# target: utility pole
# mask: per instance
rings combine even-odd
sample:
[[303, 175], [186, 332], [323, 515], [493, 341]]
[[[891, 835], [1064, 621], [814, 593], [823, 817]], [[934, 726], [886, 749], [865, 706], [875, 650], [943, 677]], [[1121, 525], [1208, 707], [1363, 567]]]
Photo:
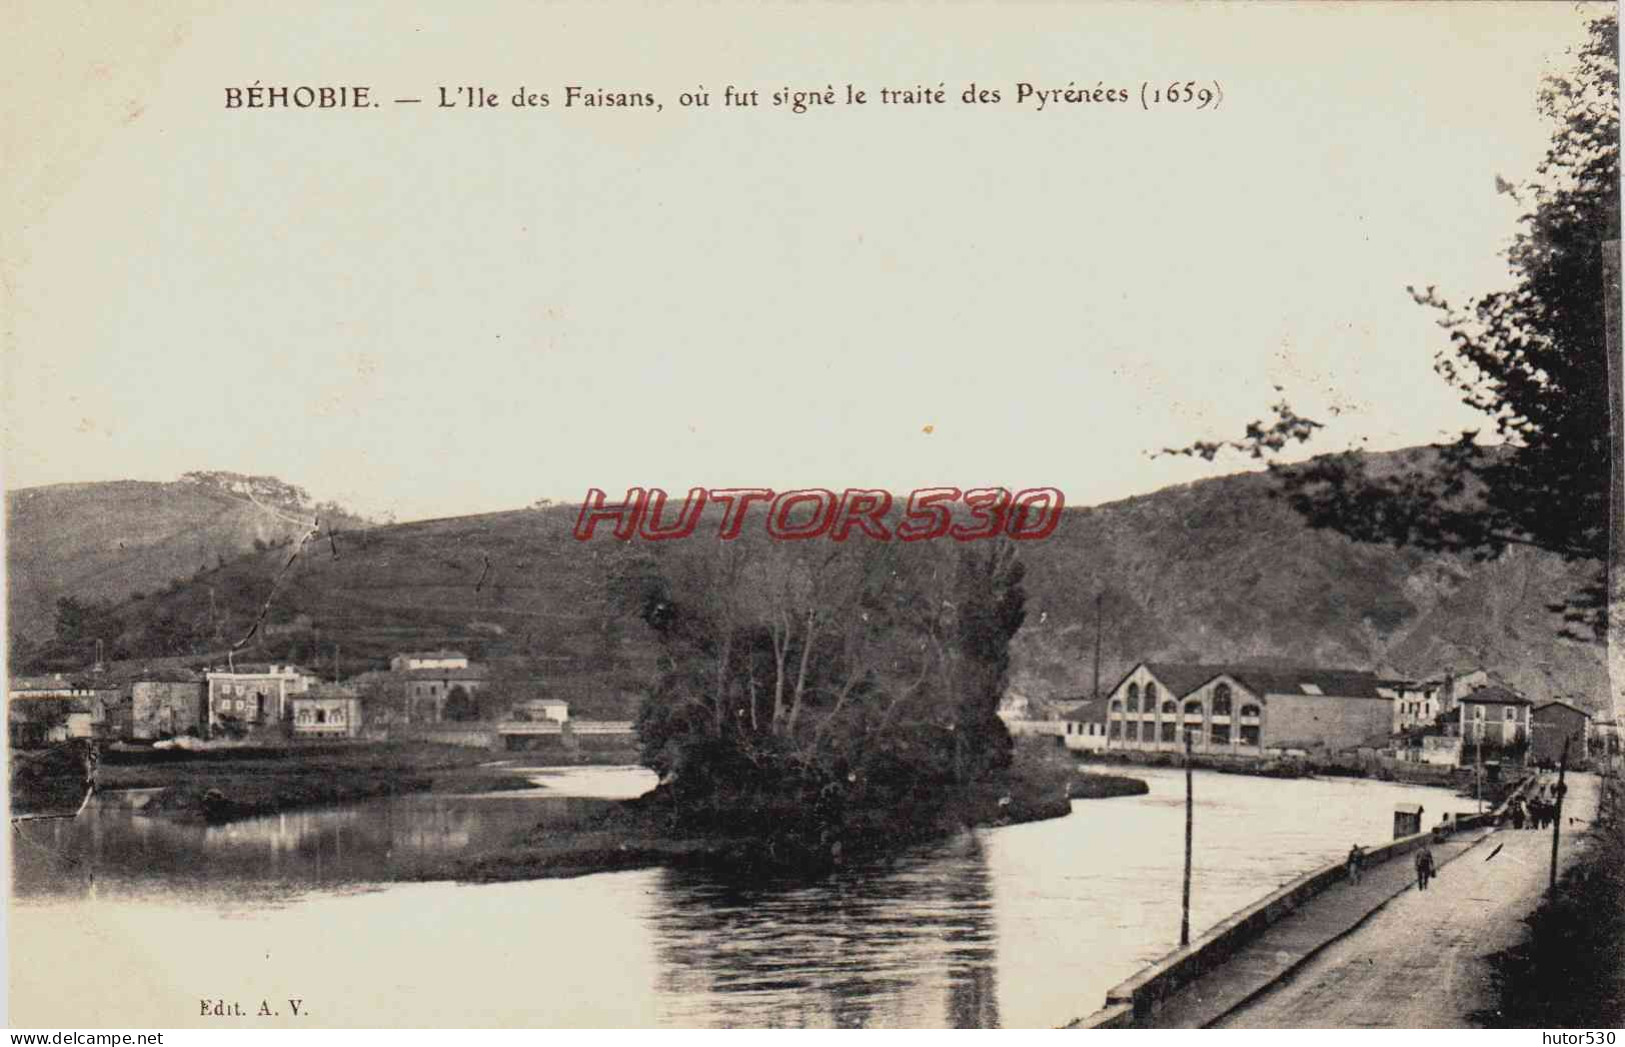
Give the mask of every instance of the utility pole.
[[1180, 940], [1181, 947], [1190, 945], [1190, 911], [1192, 868], [1193, 815], [1193, 779], [1191, 763], [1192, 735], [1187, 727], [1185, 734], [1185, 768], [1186, 790], [1182, 914]]
[[1565, 777], [1567, 755], [1571, 738], [1565, 738], [1564, 745], [1560, 760], [1559, 777], [1555, 792], [1555, 806], [1553, 814], [1553, 831], [1549, 880], [1549, 887], [1555, 887], [1557, 875], [1560, 830], [1562, 822], [1562, 811], [1564, 796], [1566, 792]]
[[1483, 814], [1482, 781], [1482, 762], [1481, 758], [1484, 723], [1475, 719], [1473, 723], [1475, 731], [1475, 798], [1477, 805], [1477, 814]]
[[1100, 681], [1104, 594], [1102, 590], [1096, 597], [1096, 630], [1094, 660], [1094, 680], [1093, 697], [1097, 699], [1100, 697]]

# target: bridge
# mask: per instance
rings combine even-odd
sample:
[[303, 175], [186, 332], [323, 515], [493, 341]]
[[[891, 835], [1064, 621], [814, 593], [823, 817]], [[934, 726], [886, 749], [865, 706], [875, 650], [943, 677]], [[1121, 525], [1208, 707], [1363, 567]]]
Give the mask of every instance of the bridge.
[[563, 722], [548, 720], [530, 721], [503, 721], [496, 725], [496, 733], [502, 736], [572, 735], [581, 736], [624, 736], [630, 738], [634, 733], [633, 721], [605, 721], [571, 720]]

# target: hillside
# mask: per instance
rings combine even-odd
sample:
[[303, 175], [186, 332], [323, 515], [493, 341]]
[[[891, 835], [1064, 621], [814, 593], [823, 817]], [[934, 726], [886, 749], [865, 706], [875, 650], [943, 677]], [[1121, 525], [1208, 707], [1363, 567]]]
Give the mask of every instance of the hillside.
[[[1028, 617], [1013, 650], [1013, 689], [1030, 697], [1056, 700], [1092, 689], [1096, 592], [1104, 592], [1101, 681], [1107, 687], [1139, 658], [1278, 661], [1366, 668], [1412, 676], [1477, 665], [1496, 671], [1537, 699], [1571, 693], [1599, 708], [1608, 692], [1602, 648], [1557, 639], [1558, 620], [1545, 608], [1580, 577], [1576, 569], [1544, 554], [1521, 549], [1493, 564], [1360, 544], [1306, 528], [1289, 508], [1269, 497], [1270, 479], [1256, 474], [1217, 478], [1094, 508], [1070, 510], [1052, 538], [1026, 545]], [[155, 514], [166, 526], [144, 525], [143, 575], [124, 574], [120, 554], [95, 544], [115, 539], [129, 549], [135, 528], [116, 525], [171, 485], [103, 485], [113, 497], [95, 519], [58, 537], [39, 517], [48, 488], [14, 495], [11, 555], [14, 575], [116, 595], [148, 586], [148, 594], [118, 606], [127, 649], [153, 655], [219, 652], [250, 633], [275, 584], [277, 597], [246, 650], [258, 658], [291, 658], [331, 671], [337, 653], [343, 675], [381, 666], [397, 650], [453, 646], [493, 663], [514, 682], [533, 673], [587, 715], [628, 715], [653, 671], [653, 651], [641, 622], [610, 610], [604, 581], [629, 548], [613, 541], [574, 542], [570, 506], [382, 526], [309, 547], [288, 566], [290, 549], [240, 553], [253, 537], [283, 534], [253, 508], [179, 498]], [[238, 542], [223, 563], [197, 554], [226, 548]], [[57, 550], [70, 550], [70, 566], [52, 567]]]
[[1263, 661], [1363, 668], [1411, 678], [1450, 669], [1489, 668], [1537, 699], [1572, 693], [1602, 709], [1609, 691], [1603, 648], [1558, 638], [1559, 619], [1546, 608], [1584, 580], [1584, 570], [1538, 551], [1518, 547], [1494, 563], [1355, 543], [1332, 533], [1309, 530], [1289, 507], [1270, 497], [1271, 479], [1253, 473], [1213, 479], [1071, 514], [1057, 534], [1029, 556], [1027, 625], [1017, 639], [1014, 690], [1035, 698], [1086, 695], [1092, 690], [1097, 593], [1104, 593], [1101, 635], [1103, 689], [1140, 660]]
[[196, 483], [123, 482], [58, 485], [9, 491], [6, 498], [9, 631], [13, 634], [41, 640], [52, 633], [56, 599], [67, 594], [83, 599], [124, 601], [134, 592], [151, 590], [251, 550], [256, 540], [267, 543], [285, 540], [300, 528], [249, 499]]

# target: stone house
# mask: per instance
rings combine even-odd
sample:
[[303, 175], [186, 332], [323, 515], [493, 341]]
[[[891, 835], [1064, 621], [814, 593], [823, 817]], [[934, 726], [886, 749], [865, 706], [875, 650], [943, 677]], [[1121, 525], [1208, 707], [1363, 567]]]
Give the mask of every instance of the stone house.
[[178, 669], [154, 674], [130, 682], [131, 716], [130, 737], [140, 740], [152, 740], [201, 733], [206, 722], [204, 712], [207, 689], [206, 682], [197, 674]]
[[1562, 759], [1567, 740], [1567, 756], [1570, 766], [1584, 766], [1590, 760], [1591, 718], [1589, 713], [1561, 700], [1554, 700], [1533, 708], [1531, 716], [1529, 758], [1538, 761], [1548, 761], [1555, 765]]

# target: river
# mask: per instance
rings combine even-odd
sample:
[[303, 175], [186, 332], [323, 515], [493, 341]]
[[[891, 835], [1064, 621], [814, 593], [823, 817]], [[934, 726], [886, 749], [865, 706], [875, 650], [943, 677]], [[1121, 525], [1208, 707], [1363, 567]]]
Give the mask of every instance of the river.
[[[418, 795], [270, 816], [214, 827], [147, 817], [105, 802], [72, 822], [32, 823], [13, 836], [13, 903], [10, 913], [12, 1026], [287, 1025], [290, 998], [301, 999], [302, 1022], [320, 1026], [713, 1027], [1042, 1027], [1058, 1025], [1100, 1007], [1105, 991], [1178, 943], [1185, 780], [1176, 769], [1134, 769], [1151, 786], [1148, 796], [1074, 802], [1069, 818], [969, 833], [810, 884], [739, 879], [691, 870], [648, 869], [557, 880], [487, 885], [405, 882], [416, 865], [545, 821], [580, 796], [629, 796], [653, 785], [652, 775], [635, 768], [580, 768], [534, 773], [543, 789], [472, 796]], [[1444, 790], [1356, 780], [1280, 780], [1196, 773], [1193, 936], [1296, 876], [1364, 844], [1390, 839], [1394, 804], [1421, 802], [1429, 826], [1445, 811], [1474, 809]], [[250, 1016], [228, 1020], [200, 1015], [202, 998], [238, 1000]], [[87, 994], [84, 978], [62, 976], [88, 964], [104, 974]], [[262, 1001], [280, 1016], [256, 1018]]]

